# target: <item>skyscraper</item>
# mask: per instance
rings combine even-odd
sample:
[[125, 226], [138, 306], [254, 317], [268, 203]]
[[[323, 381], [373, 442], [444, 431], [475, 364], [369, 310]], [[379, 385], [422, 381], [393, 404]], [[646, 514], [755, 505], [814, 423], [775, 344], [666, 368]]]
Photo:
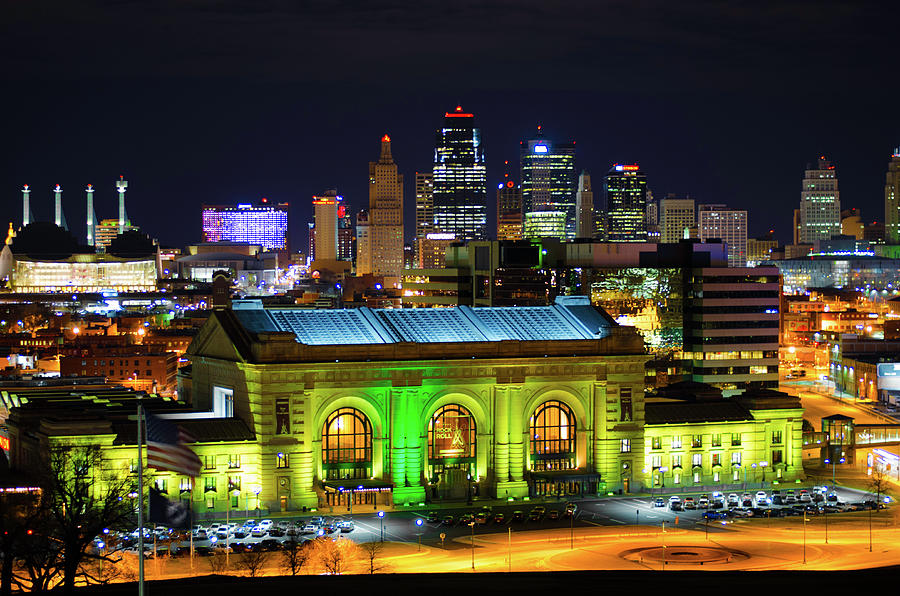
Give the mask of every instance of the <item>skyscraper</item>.
[[314, 261], [337, 261], [338, 227], [338, 207], [342, 198], [337, 194], [335, 189], [325, 191], [322, 195], [314, 196], [312, 201], [314, 213]]
[[433, 172], [433, 214], [434, 224], [440, 232], [453, 233], [461, 240], [486, 239], [487, 211], [486, 169], [480, 129], [474, 127], [474, 115], [463, 111], [460, 105], [454, 111], [445, 113], [443, 127], [436, 132]]
[[799, 244], [813, 244], [819, 240], [827, 240], [841, 234], [840, 219], [841, 209], [837, 178], [834, 165], [823, 156], [818, 159], [815, 167], [810, 166], [805, 172], [801, 193], [799, 231]]
[[695, 201], [689, 198], [679, 198], [673, 195], [669, 195], [659, 202], [659, 219], [660, 243], [676, 243], [683, 239], [696, 238], [696, 232]]
[[699, 238], [704, 242], [716, 239], [722, 240], [727, 245], [728, 267], [747, 267], [748, 249], [748, 238], [747, 225], [748, 212], [744, 210], [731, 209], [724, 205], [700, 205], [698, 213]]
[[497, 195], [497, 240], [521, 240], [523, 236], [523, 202], [521, 185], [517, 185], [514, 180], [508, 178], [503, 182], [498, 184]]
[[219, 241], [259, 244], [268, 250], [288, 250], [288, 203], [269, 204], [264, 197], [260, 205], [240, 204], [235, 206], [225, 205], [202, 205], [202, 225], [204, 242], [221, 242]]
[[427, 234], [433, 231], [434, 227], [433, 202], [434, 197], [433, 188], [433, 172], [426, 173], [416, 172], [415, 177], [415, 238], [420, 239], [425, 238]]
[[403, 177], [392, 157], [390, 137], [386, 134], [382, 137], [379, 161], [369, 163], [369, 226], [372, 273], [394, 279], [386, 283], [399, 283], [399, 277], [403, 267]]
[[609, 242], [645, 242], [647, 238], [645, 219], [647, 192], [647, 183], [646, 174], [642, 172], [637, 164], [625, 165], [615, 164], [604, 178], [604, 191], [606, 196], [607, 216], [607, 234]]
[[885, 235], [887, 244], [895, 245], [900, 244], [900, 146], [894, 152], [888, 165], [888, 170], [886, 174], [885, 193]]
[[356, 244], [355, 231], [350, 206], [346, 198], [339, 203], [337, 212], [338, 222], [337, 259], [351, 262], [355, 260], [355, 252]]
[[577, 189], [578, 179], [575, 168], [575, 143], [556, 144], [544, 139], [539, 126], [537, 138], [521, 142], [520, 155], [520, 175], [522, 190], [524, 213], [557, 211], [566, 213], [565, 237], [574, 238], [576, 234], [575, 196]]
[[576, 193], [575, 220], [575, 229], [576, 237], [581, 238], [593, 238], [595, 233], [593, 195], [590, 176], [588, 172], [582, 171], [578, 180], [578, 188]]

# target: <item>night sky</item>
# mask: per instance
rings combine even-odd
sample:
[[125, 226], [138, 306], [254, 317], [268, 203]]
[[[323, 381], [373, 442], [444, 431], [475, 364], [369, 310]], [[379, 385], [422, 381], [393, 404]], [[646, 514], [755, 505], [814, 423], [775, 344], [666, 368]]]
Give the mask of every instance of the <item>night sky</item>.
[[367, 203], [367, 162], [378, 158], [380, 136], [391, 134], [394, 156], [406, 178], [407, 236], [411, 236], [414, 172], [430, 171], [435, 130], [457, 102], [476, 115], [487, 152], [491, 223], [496, 183], [502, 178], [504, 159], [518, 169], [518, 144], [541, 124], [549, 140], [578, 142], [578, 167], [592, 172], [598, 202], [602, 176], [614, 162], [638, 162], [646, 172], [654, 195], [689, 194], [698, 201], [749, 209], [752, 236], [774, 227], [780, 239], [789, 241], [791, 211], [798, 203], [803, 168], [822, 153], [836, 162], [843, 208], [860, 207], [865, 221], [882, 220], [884, 173], [893, 148], [900, 144], [900, 76], [896, 2], [811, 0], [806, 2], [535, 1], [328, 1], [73, 1], [3, 0], [0, 21], [4, 156], [0, 163], [3, 222], [21, 223], [20, 186], [30, 183], [36, 219], [51, 218], [52, 184], [61, 183], [70, 230], [84, 237], [84, 185], [94, 183], [96, 209], [100, 218], [116, 216], [114, 180], [122, 173], [129, 180], [128, 209], [130, 219], [164, 244], [178, 246], [200, 239], [200, 204], [270, 200], [291, 202], [293, 248], [304, 246], [311, 196], [336, 186], [355, 210]]

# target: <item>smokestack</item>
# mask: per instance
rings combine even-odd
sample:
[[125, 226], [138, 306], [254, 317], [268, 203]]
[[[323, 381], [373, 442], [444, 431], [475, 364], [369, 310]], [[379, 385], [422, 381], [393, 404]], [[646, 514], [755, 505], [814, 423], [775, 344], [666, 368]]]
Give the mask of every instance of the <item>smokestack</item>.
[[67, 225], [64, 215], [62, 205], [62, 191], [60, 186], [58, 183], [54, 189], [55, 200], [54, 217], [54, 223], [58, 226], [68, 230]]
[[23, 197], [23, 227], [28, 225], [31, 223], [32, 217], [30, 207], [30, 190], [29, 185], [25, 184], [23, 187], [22, 193]]
[[95, 246], [95, 233], [96, 229], [95, 226], [96, 218], [93, 203], [93, 194], [94, 190], [91, 184], [88, 184], [86, 190], [86, 198], [87, 206], [86, 210], [87, 216], [87, 244], [90, 246]]
[[120, 175], [120, 180], [116, 182], [116, 186], [119, 197], [119, 218], [118, 233], [122, 234], [125, 230], [127, 218], [125, 207], [125, 194], [128, 184], [124, 177]]

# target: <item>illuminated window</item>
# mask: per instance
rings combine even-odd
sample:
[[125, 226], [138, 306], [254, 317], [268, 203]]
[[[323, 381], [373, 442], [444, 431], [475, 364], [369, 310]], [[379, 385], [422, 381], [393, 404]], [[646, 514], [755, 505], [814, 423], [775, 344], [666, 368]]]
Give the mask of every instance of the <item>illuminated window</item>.
[[782, 442], [782, 432], [781, 430], [777, 430], [772, 432], [772, 443], [775, 444], [781, 444]]
[[575, 467], [575, 440], [576, 428], [574, 412], [565, 404], [558, 401], [548, 401], [540, 405], [530, 419], [530, 455], [537, 469], [546, 470], [570, 469]]
[[204, 493], [216, 492], [217, 489], [216, 484], [216, 477], [212, 476], [204, 477]]
[[228, 469], [236, 469], [240, 468], [241, 464], [240, 459], [240, 455], [228, 455]]
[[241, 489], [241, 476], [229, 476], [227, 480], [228, 480], [228, 492], [232, 493], [235, 491], [239, 492]]
[[631, 451], [631, 440], [629, 439], [622, 439], [621, 441], [620, 452], [623, 453], [630, 453]]
[[208, 455], [204, 457], [204, 469], [210, 470], [214, 470], [216, 467], [216, 459], [215, 455]]
[[739, 466], [742, 462], [742, 453], [740, 452], [733, 452], [732, 454], [731, 461], [732, 465], [737, 465]]
[[428, 436], [429, 477], [432, 482], [437, 482], [446, 470], [458, 469], [474, 476], [475, 470], [477, 428], [474, 417], [466, 408], [456, 404], [448, 404], [436, 410], [429, 421]]
[[721, 465], [721, 453], [714, 453], [712, 454], [711, 455], [711, 465], [715, 466], [720, 465]]
[[697, 467], [701, 467], [702, 465], [702, 454], [698, 453], [692, 455], [692, 466]]
[[662, 448], [662, 444], [661, 439], [660, 437], [652, 437], [652, 448], [653, 450], [657, 450]]
[[714, 447], [721, 447], [722, 442], [721, 438], [721, 434], [713, 434], [711, 437], [711, 446]]
[[692, 448], [701, 448], [702, 446], [702, 435], [693, 435], [692, 438], [691, 444]]
[[739, 433], [733, 433], [731, 436], [731, 445], [734, 446], [741, 446], [741, 434]]
[[671, 444], [672, 449], [681, 449], [682, 447], [682, 437], [680, 436], [673, 436], [672, 439], [672, 446]]
[[154, 484], [155, 488], [161, 493], [166, 494], [167, 492], [167, 478], [154, 478]]
[[323, 466], [328, 479], [365, 478], [371, 476], [372, 448], [373, 435], [371, 425], [365, 414], [355, 408], [342, 408], [333, 412], [326, 421], [322, 433]]
[[285, 469], [289, 468], [289, 462], [288, 453], [280, 452], [276, 454], [276, 469]]

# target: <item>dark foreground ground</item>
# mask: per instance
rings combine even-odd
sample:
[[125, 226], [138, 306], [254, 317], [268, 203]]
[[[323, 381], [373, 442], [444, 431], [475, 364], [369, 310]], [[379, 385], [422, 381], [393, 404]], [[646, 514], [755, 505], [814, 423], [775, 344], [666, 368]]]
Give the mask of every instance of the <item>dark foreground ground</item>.
[[[426, 596], [471, 596], [474, 591], [485, 593], [554, 594], [564, 596], [562, 590], [587, 590], [623, 594], [646, 594], [647, 590], [660, 589], [660, 593], [674, 595], [715, 593], [731, 596], [750, 594], [758, 596], [822, 589], [834, 594], [857, 593], [865, 587], [888, 586], [897, 580], [900, 566], [857, 571], [823, 572], [700, 572], [684, 571], [662, 572], [550, 572], [544, 573], [404, 574], [327, 576], [307, 575], [292, 577], [266, 577], [254, 579], [228, 576], [213, 576], [152, 582], [147, 582], [144, 596], [199, 596], [217, 594], [231, 596], [268, 594], [276, 596], [312, 590], [314, 594], [342, 593], [367, 594], [388, 594]], [[84, 596], [136, 596], [137, 584], [115, 584], [79, 589]]]

